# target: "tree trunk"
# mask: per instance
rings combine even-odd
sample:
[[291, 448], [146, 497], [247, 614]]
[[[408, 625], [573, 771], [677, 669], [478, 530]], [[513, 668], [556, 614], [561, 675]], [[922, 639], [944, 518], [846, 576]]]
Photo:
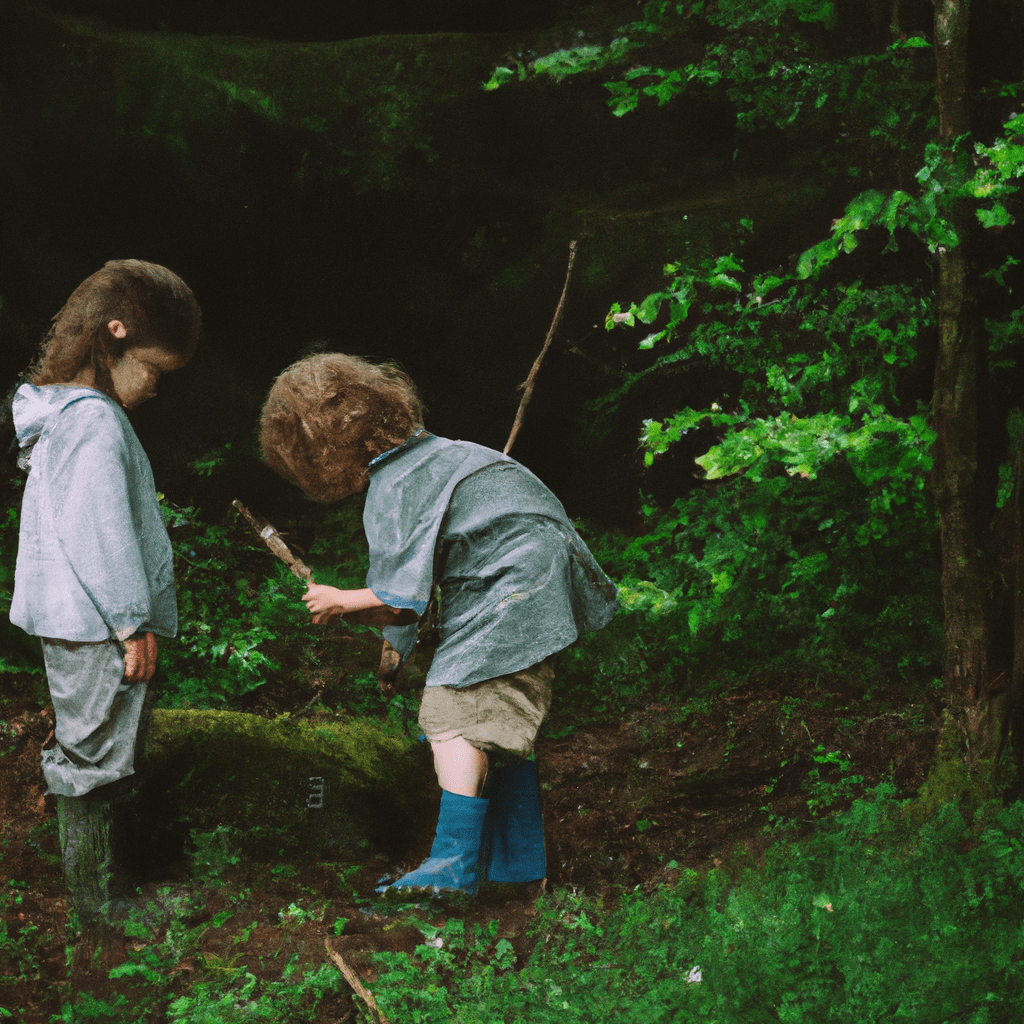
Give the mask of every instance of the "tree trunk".
[[1011, 684], [1007, 722], [1013, 741], [1018, 791], [1024, 776], [1024, 448], [1016, 454], [1012, 508], [1012, 588], [1013, 639]]
[[[972, 301], [970, 242], [974, 227], [970, 211], [960, 206], [950, 216], [960, 240], [953, 248], [940, 247], [938, 255], [938, 352], [933, 395], [933, 411], [937, 435], [933, 479], [940, 526], [945, 639], [944, 686], [947, 705], [938, 755], [928, 781], [929, 803], [938, 803], [960, 794], [976, 802], [996, 795], [996, 772], [1009, 706], [1009, 687], [992, 678], [990, 573], [984, 550], [990, 495], [985, 494], [980, 466], [979, 396], [987, 365], [983, 331]], [[935, 36], [941, 144], [952, 153], [956, 140], [969, 133], [967, 39], [970, 0], [935, 0]]]

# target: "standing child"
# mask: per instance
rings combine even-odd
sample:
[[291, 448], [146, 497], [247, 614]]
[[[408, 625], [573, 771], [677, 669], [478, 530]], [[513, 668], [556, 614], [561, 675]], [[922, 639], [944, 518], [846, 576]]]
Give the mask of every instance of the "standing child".
[[149, 680], [157, 664], [157, 636], [174, 637], [177, 625], [172, 552], [147, 458], [125, 414], [152, 396], [162, 374], [185, 366], [197, 347], [201, 312], [191, 291], [177, 275], [160, 266], [136, 260], [112, 261], [79, 285], [55, 319], [28, 379], [14, 394], [12, 412], [20, 447], [19, 464], [27, 473], [10, 621], [41, 640], [48, 684], [55, 712], [55, 745], [43, 753], [43, 773], [50, 793], [56, 794], [65, 869], [77, 909], [89, 916], [110, 898], [112, 784], [133, 773], [135, 748]]
[[406, 658], [417, 640], [417, 621], [432, 604], [439, 638], [420, 707], [419, 723], [431, 744], [442, 800], [433, 849], [424, 864], [385, 887], [475, 891], [481, 881], [529, 881], [545, 877], [544, 835], [535, 762], [529, 760], [539, 727], [550, 705], [554, 671], [551, 656], [609, 621], [617, 606], [616, 590], [574, 530], [558, 500], [534, 475], [509, 457], [475, 444], [433, 436], [422, 428], [422, 407], [412, 382], [401, 371], [340, 354], [310, 356], [287, 369], [275, 382], [262, 412], [261, 439], [264, 458], [273, 469], [321, 502], [334, 501], [366, 489], [364, 524], [371, 557], [366, 589], [348, 591], [312, 584], [303, 598], [317, 623], [337, 617], [381, 626], [392, 645]]

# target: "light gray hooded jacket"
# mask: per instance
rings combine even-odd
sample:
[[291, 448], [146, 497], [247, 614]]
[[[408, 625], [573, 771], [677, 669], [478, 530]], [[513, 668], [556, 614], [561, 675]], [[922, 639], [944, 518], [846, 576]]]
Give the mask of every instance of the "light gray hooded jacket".
[[[387, 605], [424, 613], [435, 584], [438, 588], [438, 642], [425, 685], [462, 687], [526, 669], [577, 641], [582, 633], [604, 627], [618, 608], [617, 588], [598, 565], [555, 496], [533, 473], [511, 458], [481, 445], [438, 437], [424, 431], [373, 461], [363, 518], [371, 561], [366, 585]], [[417, 640], [418, 625], [384, 628], [386, 638], [404, 658]]]
[[71, 385], [27, 386], [19, 387], [13, 402], [13, 415], [20, 448], [19, 465], [29, 473], [21, 509], [20, 536], [10, 620], [29, 634], [75, 641], [123, 640], [139, 631], [174, 637], [178, 625], [173, 579], [173, 553], [157, 498], [150, 463], [123, 410], [111, 398], [94, 389]]

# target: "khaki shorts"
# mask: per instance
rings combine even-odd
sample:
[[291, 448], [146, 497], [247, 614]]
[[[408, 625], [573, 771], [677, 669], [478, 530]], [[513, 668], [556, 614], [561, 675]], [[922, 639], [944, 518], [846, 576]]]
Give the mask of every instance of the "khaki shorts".
[[419, 725], [430, 742], [442, 742], [460, 736], [477, 748], [489, 751], [505, 751], [527, 758], [532, 752], [537, 732], [551, 705], [554, 670], [552, 657], [529, 668], [465, 687], [425, 686], [419, 713]]

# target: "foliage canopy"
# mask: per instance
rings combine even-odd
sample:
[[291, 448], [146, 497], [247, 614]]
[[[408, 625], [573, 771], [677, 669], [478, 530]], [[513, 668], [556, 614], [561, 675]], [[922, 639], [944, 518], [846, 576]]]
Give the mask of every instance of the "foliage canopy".
[[647, 531], [616, 556], [628, 609], [686, 621], [672, 633], [707, 672], [729, 650], [738, 657], [805, 671], [816, 661], [851, 667], [850, 652], [859, 651], [859, 670], [898, 676], [910, 669], [937, 674], [941, 652], [937, 520], [928, 487], [936, 435], [929, 402], [938, 331], [936, 258], [966, 242], [961, 213], [965, 203], [982, 241], [970, 245], [982, 285], [974, 299], [986, 319], [990, 405], [986, 447], [995, 454], [989, 508], [1006, 505], [1022, 410], [1014, 387], [1021, 344], [1020, 267], [1012, 243], [1019, 177], [1024, 173], [1023, 115], [1004, 113], [1024, 90], [1024, 82], [984, 81], [972, 97], [997, 127], [985, 141], [964, 137], [940, 146], [931, 33], [899, 25], [901, 5], [893, 5], [889, 25], [863, 8], [861, 25], [834, 3], [811, 0], [763, 0], [753, 3], [652, 1], [609, 44], [580, 46], [496, 71], [487, 87], [545, 77], [603, 76], [613, 114], [622, 117], [651, 101], [663, 106], [699, 89], [730, 104], [737, 131], [737, 153], [774, 133], [813, 150], [823, 175], [850, 198], [825, 237], [794, 255], [756, 236], [757, 208], [733, 227], [734, 246], [755, 249], [758, 266], [738, 252], [684, 251], [663, 266], [665, 283], [643, 298], [611, 306], [608, 330], [644, 330], [636, 349], [648, 354], [596, 408], [607, 411], [652, 375], [669, 375], [683, 395], [705, 379], [724, 382], [715, 401], [643, 423], [641, 442], [648, 467], [679, 446], [694, 454], [705, 483], [667, 508], [648, 504]]

